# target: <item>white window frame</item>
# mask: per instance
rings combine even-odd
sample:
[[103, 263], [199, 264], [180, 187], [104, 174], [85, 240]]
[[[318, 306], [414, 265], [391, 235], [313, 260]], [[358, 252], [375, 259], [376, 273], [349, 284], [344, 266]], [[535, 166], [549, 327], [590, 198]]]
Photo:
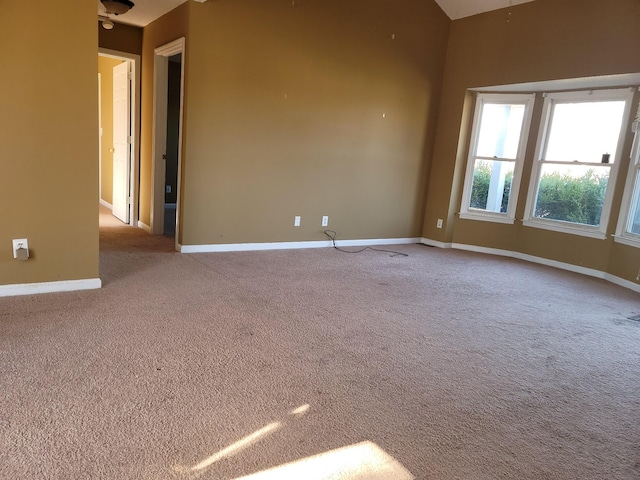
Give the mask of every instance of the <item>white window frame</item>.
[[[574, 234], [603, 240], [607, 238], [607, 231], [617, 175], [622, 154], [633, 97], [633, 88], [622, 88], [620, 89], [593, 90], [549, 93], [544, 94], [544, 103], [534, 160], [534, 164], [532, 168], [523, 224], [529, 227], [539, 228], [558, 232]], [[586, 225], [559, 220], [544, 219], [533, 216], [538, 193], [538, 189], [542, 168], [545, 163], [543, 156], [547, 148], [548, 132], [554, 105], [560, 103], [578, 103], [609, 101], [621, 100], [626, 102], [621, 124], [621, 129], [616, 150], [616, 155], [611, 162], [609, 178], [601, 215], [599, 226]]]
[[[532, 93], [528, 94], [498, 94], [478, 93], [476, 102], [464, 184], [459, 217], [465, 219], [477, 220], [509, 224], [514, 224], [518, 197], [522, 174], [525, 154], [529, 137], [529, 133], [536, 95]], [[514, 165], [513, 177], [510, 190], [508, 208], [506, 213], [489, 211], [471, 208], [470, 204], [476, 160], [485, 158], [476, 156], [478, 144], [483, 109], [485, 104], [524, 105], [525, 110], [516, 159], [486, 158], [486, 160], [493, 160], [512, 161]]]
[[[630, 160], [627, 177], [625, 184], [624, 192], [614, 240], [620, 243], [635, 247], [640, 248], [640, 234], [630, 233], [631, 214], [636, 206], [632, 203], [637, 198], [635, 194], [640, 190], [640, 106], [639, 104], [637, 114], [632, 126], [631, 130], [634, 135], [633, 145], [631, 151]], [[639, 204], [636, 208], [640, 208]]]

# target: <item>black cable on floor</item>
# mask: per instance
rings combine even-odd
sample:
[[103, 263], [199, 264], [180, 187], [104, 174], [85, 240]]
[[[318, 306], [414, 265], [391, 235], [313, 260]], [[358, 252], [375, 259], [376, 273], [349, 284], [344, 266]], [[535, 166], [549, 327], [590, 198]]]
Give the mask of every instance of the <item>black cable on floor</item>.
[[408, 254], [390, 250], [376, 248], [370, 247], [365, 247], [361, 249], [354, 251], [350, 250], [346, 250], [337, 246], [336, 241], [337, 232], [330, 230], [324, 230], [324, 234], [328, 236], [332, 242], [333, 248], [339, 251], [346, 253], [355, 254], [360, 253], [364, 251], [369, 250], [388, 253], [392, 254], [391, 257], [401, 256], [408, 257]]

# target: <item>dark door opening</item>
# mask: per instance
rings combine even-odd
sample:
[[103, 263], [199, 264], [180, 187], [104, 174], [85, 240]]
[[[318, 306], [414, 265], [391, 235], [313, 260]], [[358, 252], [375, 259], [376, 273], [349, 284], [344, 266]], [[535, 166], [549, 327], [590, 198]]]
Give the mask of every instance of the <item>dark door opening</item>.
[[179, 142], [181, 85], [182, 53], [168, 57], [167, 123], [165, 175], [164, 225], [163, 235], [175, 237], [176, 227], [176, 213], [178, 182], [178, 154]]

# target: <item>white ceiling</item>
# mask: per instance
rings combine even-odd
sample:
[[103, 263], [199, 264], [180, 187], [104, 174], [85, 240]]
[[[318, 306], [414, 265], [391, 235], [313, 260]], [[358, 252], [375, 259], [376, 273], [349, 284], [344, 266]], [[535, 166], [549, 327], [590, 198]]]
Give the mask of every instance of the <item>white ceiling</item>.
[[632, 74], [621, 74], [591, 77], [576, 78], [515, 84], [487, 87], [472, 88], [471, 90], [483, 92], [547, 92], [568, 90], [585, 89], [607, 88], [636, 86], [640, 84], [640, 74], [636, 73]]
[[[110, 17], [116, 22], [143, 27], [188, 0], [131, 0], [136, 4], [130, 11], [123, 15]], [[507, 7], [524, 3], [530, 2], [535, 0], [435, 0], [445, 13], [453, 20]], [[105, 9], [99, 0], [98, 1], [98, 15], [105, 15]]]
[[[122, 15], [117, 16], [109, 15], [114, 22], [143, 27], [175, 8], [188, 0], [132, 0], [135, 6], [128, 12]], [[98, 15], [105, 15], [105, 9], [100, 0], [98, 0]]]
[[490, 11], [530, 2], [535, 0], [435, 0], [444, 12], [453, 20], [470, 16]]

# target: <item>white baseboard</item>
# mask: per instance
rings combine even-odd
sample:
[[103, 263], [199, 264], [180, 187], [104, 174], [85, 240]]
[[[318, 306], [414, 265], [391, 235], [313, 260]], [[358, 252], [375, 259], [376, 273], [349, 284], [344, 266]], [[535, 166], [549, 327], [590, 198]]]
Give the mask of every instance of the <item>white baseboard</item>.
[[535, 256], [519, 252], [478, 246], [474, 245], [455, 243], [445, 243], [425, 238], [421, 239], [423, 244], [442, 248], [449, 248], [487, 254], [512, 258], [531, 262], [593, 277], [605, 280], [640, 293], [640, 285], [628, 280], [613, 275], [609, 273], [598, 270], [540, 257]]
[[435, 247], [447, 249], [452, 247], [452, 243], [445, 243], [425, 238], [421, 238], [420, 241], [422, 244]]
[[98, 278], [93, 279], [73, 280], [49, 282], [20, 284], [0, 285], [0, 297], [4, 297], [26, 295], [48, 293], [64, 292], [97, 289], [101, 288], [103, 282]]
[[628, 280], [612, 275], [608, 273], [605, 273], [603, 279], [615, 284], [632, 290], [640, 293], [640, 285]]
[[112, 204], [109, 203], [102, 199], [101, 200], [100, 198], [99, 203], [110, 210], [112, 210]]
[[[321, 241], [286, 242], [256, 243], [223, 244], [201, 245], [178, 245], [178, 251], [181, 253], [207, 253], [218, 252], [251, 251], [278, 250], [287, 249], [327, 248], [333, 246], [331, 240], [325, 240]], [[392, 238], [390, 239], [373, 239], [351, 240], [335, 240], [338, 247], [372, 246], [410, 244], [420, 243], [422, 239], [418, 238]]]
[[152, 234], [151, 227], [140, 221], [138, 221], [137, 226], [142, 229], [148, 233]]
[[377, 239], [348, 240], [336, 240], [337, 247], [377, 246], [394, 245], [416, 244], [421, 242], [421, 238], [399, 238]]

